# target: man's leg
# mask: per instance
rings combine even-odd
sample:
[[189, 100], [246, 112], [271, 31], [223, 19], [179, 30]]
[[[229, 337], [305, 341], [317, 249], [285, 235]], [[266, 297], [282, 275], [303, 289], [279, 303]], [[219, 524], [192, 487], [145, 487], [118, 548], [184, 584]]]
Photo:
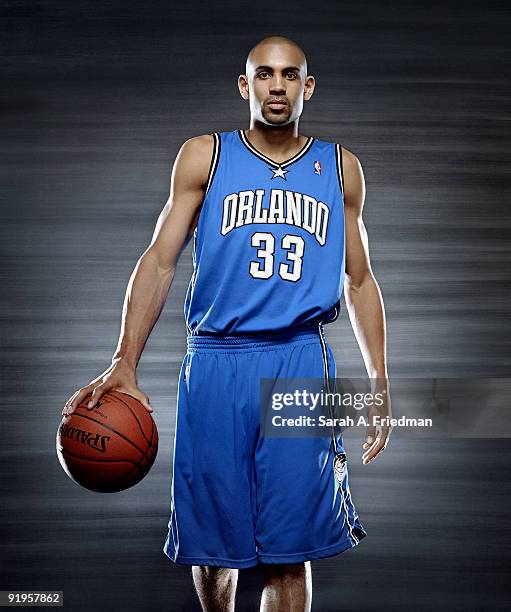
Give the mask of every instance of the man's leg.
[[310, 560], [302, 563], [292, 564], [264, 564], [265, 580], [261, 601], [260, 612], [310, 612], [312, 596], [312, 581]]
[[192, 573], [195, 586], [202, 608], [206, 612], [234, 612], [235, 606], [235, 598], [238, 575], [238, 569], [225, 568], [209, 566], [192, 566]]

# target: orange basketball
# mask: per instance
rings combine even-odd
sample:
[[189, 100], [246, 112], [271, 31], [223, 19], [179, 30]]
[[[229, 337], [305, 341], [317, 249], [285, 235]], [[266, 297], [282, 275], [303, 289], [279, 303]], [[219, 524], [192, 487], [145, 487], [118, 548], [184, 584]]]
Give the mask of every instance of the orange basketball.
[[65, 415], [58, 429], [56, 439], [57, 455], [64, 470], [75, 482], [88, 489], [99, 492], [117, 492], [133, 486], [142, 480], [150, 469], [156, 457], [158, 445], [158, 435], [156, 425], [151, 415], [143, 405], [134, 397], [118, 391], [111, 391], [104, 394], [92, 409], [85, 407], [90, 398], [84, 399], [71, 415]]

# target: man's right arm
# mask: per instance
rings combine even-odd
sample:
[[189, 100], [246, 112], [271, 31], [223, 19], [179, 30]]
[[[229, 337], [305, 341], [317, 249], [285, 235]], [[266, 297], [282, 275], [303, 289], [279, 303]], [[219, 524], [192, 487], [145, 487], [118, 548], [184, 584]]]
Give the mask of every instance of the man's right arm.
[[67, 401], [62, 412], [68, 415], [90, 394], [91, 408], [106, 391], [114, 389], [128, 393], [136, 397], [150, 410], [149, 399], [138, 387], [135, 371], [146, 342], [164, 306], [175, 272], [179, 256], [190, 240], [198, 220], [208, 178], [214, 143], [213, 136], [203, 135], [186, 140], [177, 155], [172, 172], [169, 198], [158, 218], [151, 242], [139, 259], [129, 280], [123, 307], [119, 340], [110, 365], [104, 372], [86, 386], [76, 391]]

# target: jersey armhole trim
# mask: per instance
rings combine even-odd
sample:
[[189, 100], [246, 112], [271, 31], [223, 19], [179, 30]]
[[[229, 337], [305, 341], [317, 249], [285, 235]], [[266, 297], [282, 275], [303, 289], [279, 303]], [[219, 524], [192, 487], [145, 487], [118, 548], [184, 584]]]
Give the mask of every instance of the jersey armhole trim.
[[214, 132], [212, 135], [214, 139], [214, 147], [209, 169], [208, 174], [208, 178], [206, 186], [205, 195], [209, 192], [211, 185], [217, 169], [220, 155], [221, 141], [218, 133]]
[[336, 158], [337, 174], [339, 182], [340, 189], [344, 198], [344, 178], [343, 174], [342, 155], [342, 145], [335, 143], [336, 154]]

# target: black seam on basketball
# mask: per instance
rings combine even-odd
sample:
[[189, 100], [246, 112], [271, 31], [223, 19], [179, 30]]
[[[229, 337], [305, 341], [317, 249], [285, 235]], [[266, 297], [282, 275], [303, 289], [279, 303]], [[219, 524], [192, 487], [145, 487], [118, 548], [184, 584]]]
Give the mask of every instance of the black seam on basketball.
[[[138, 424], [144, 438], [150, 447], [158, 449], [156, 444], [156, 446], [152, 444], [152, 438], [154, 431], [155, 424], [154, 419], [150, 416], [151, 428], [151, 432], [150, 439], [147, 438], [138, 418], [136, 414], [132, 409], [122, 398], [115, 394], [115, 391], [105, 393], [105, 395], [110, 395], [118, 399], [128, 408], [135, 418]], [[116, 393], [122, 393], [121, 391]]]
[[[124, 481], [130, 477], [135, 471], [138, 468], [142, 469], [142, 463], [147, 460], [147, 456], [152, 448], [156, 448], [152, 461], [149, 462], [149, 468], [146, 473], [147, 474], [151, 468], [155, 461], [157, 454], [157, 447], [149, 446], [145, 454], [143, 454], [142, 458], [139, 462], [135, 462], [127, 459], [121, 460], [95, 459], [91, 459], [87, 457], [83, 457], [75, 455], [64, 449], [61, 450], [62, 453], [80, 459], [87, 461], [105, 462], [125, 462], [130, 463], [134, 466], [129, 472], [114, 482], [114, 486], [117, 486]], [[113, 492], [119, 492], [126, 489], [121, 489], [118, 491], [110, 491]], [[91, 489], [94, 490], [99, 490], [97, 489]]]
[[[134, 412], [131, 408], [122, 398], [115, 394], [115, 391], [111, 392], [108, 392], [103, 395], [109, 395], [116, 398], [124, 404], [132, 414], [137, 422], [144, 438], [149, 445], [151, 445], [152, 438], [152, 434], [150, 439], [147, 438], [140, 422], [138, 418]], [[151, 421], [152, 423], [152, 419], [151, 417]]]
[[[147, 455], [148, 455], [151, 448], [156, 448], [150, 446], [147, 451], [139, 462], [135, 464], [135, 465], [130, 471], [117, 481], [114, 483], [117, 485], [121, 482], [127, 479], [132, 475], [136, 468], [141, 468], [141, 464], [146, 460], [147, 460]], [[149, 468], [146, 473], [146, 475], [154, 463], [157, 453], [155, 451], [153, 460], [149, 463]]]
[[88, 416], [74, 411], [72, 414], [76, 416], [84, 418], [102, 426], [106, 429], [116, 434], [122, 438], [134, 447], [144, 457], [144, 451], [140, 449], [137, 445], [115, 429]]
[[75, 454], [63, 448], [59, 451], [63, 454], [71, 457], [80, 459], [85, 461], [102, 462], [100, 463], [107, 462], [129, 463], [137, 467], [138, 463], [129, 459], [103, 459], [97, 458], [97, 459]]

